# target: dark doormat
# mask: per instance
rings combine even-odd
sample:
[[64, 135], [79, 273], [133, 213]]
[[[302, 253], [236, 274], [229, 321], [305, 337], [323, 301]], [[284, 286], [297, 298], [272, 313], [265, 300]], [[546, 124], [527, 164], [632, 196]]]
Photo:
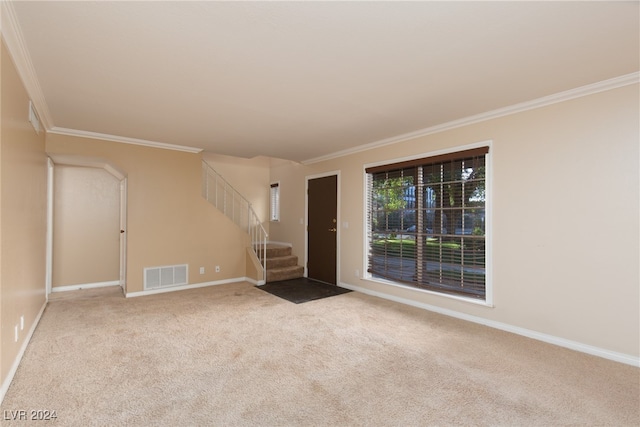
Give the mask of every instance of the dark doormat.
[[268, 283], [257, 288], [289, 301], [297, 304], [351, 292], [351, 290], [328, 284], [311, 280], [306, 278], [302, 278]]

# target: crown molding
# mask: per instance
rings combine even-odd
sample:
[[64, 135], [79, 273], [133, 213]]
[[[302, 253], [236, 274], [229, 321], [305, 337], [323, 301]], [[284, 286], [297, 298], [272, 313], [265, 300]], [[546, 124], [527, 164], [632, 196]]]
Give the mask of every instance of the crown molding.
[[3, 0], [0, 7], [1, 22], [0, 29], [3, 39], [6, 44], [8, 51], [14, 62], [19, 75], [35, 108], [39, 118], [45, 129], [49, 129], [53, 125], [53, 121], [40, 85], [33, 65], [24, 40], [12, 2]]
[[505, 116], [539, 108], [574, 99], [634, 84], [640, 83], [640, 72], [625, 75], [572, 89], [529, 101], [448, 122], [412, 132], [358, 146], [302, 161], [303, 165], [308, 165], [378, 148], [445, 131]]
[[126, 137], [107, 134], [85, 131], [58, 127], [54, 127], [48, 131], [48, 133], [69, 136], [96, 139], [127, 144], [143, 146], [162, 149], [192, 153], [199, 153], [203, 151], [203, 149], [194, 147], [184, 146], [165, 143], [140, 139]]
[[[13, 5], [11, 1], [0, 0], [0, 31], [20, 77], [43, 125], [47, 132], [64, 135], [77, 136], [151, 147], [195, 153], [204, 151], [198, 148], [169, 144], [145, 140], [64, 128], [55, 127], [52, 118], [23, 37]], [[558, 103], [637, 83], [640, 81], [640, 73], [636, 72], [533, 100], [448, 122], [412, 132], [342, 150], [326, 155], [304, 160], [300, 163], [308, 165], [378, 148], [437, 133]]]

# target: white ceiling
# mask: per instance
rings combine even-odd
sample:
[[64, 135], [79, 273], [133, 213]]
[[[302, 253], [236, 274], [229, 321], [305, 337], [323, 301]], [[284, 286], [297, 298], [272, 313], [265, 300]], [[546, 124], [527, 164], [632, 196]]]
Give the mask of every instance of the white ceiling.
[[195, 147], [222, 154], [246, 157], [262, 155], [304, 162], [367, 144], [635, 72], [639, 70], [639, 2], [136, 2], [12, 2], [12, 11], [42, 94], [40, 114], [49, 118], [48, 129], [90, 132]]

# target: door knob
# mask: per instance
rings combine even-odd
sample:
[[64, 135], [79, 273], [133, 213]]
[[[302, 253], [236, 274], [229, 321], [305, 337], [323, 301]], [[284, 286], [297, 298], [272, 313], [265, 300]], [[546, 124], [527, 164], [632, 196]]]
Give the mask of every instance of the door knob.
[[331, 228], [327, 231], [336, 232], [337, 230], [337, 228]]

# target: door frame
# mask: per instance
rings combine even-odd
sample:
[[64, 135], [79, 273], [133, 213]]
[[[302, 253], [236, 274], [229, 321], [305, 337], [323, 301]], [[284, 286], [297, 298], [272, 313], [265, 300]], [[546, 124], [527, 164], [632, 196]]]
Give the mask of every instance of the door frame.
[[305, 255], [304, 270], [304, 277], [308, 277], [308, 270], [307, 266], [309, 261], [308, 246], [309, 236], [308, 238], [309, 215], [309, 197], [308, 192], [310, 180], [332, 176], [336, 176], [336, 229], [337, 227], [336, 236], [336, 286], [340, 286], [340, 261], [341, 257], [340, 255], [341, 219], [341, 181], [340, 170], [336, 170], [317, 174], [305, 176], [305, 232], [304, 251]]
[[47, 159], [47, 192], [46, 229], [46, 243], [45, 288], [45, 293], [47, 302], [52, 291], [53, 256], [53, 219], [54, 197], [54, 162], [49, 156]]
[[125, 232], [120, 234], [119, 264], [119, 284], [126, 296], [126, 288], [127, 230], [126, 226], [127, 222], [128, 201], [127, 194], [128, 183], [126, 174], [105, 160], [97, 158], [72, 155], [60, 155], [50, 154], [47, 161], [47, 209], [46, 220], [47, 224], [46, 239], [45, 291], [47, 302], [52, 290], [53, 264], [53, 220], [54, 198], [55, 189], [54, 182], [54, 172], [56, 164], [61, 165], [88, 167], [103, 169], [120, 181], [120, 230], [125, 230]]
[[120, 259], [119, 267], [120, 271], [119, 277], [120, 285], [125, 296], [127, 292], [126, 286], [127, 246], [127, 198], [128, 182], [127, 177], [123, 177], [120, 181], [120, 246], [119, 244], [120, 251], [119, 255]]

